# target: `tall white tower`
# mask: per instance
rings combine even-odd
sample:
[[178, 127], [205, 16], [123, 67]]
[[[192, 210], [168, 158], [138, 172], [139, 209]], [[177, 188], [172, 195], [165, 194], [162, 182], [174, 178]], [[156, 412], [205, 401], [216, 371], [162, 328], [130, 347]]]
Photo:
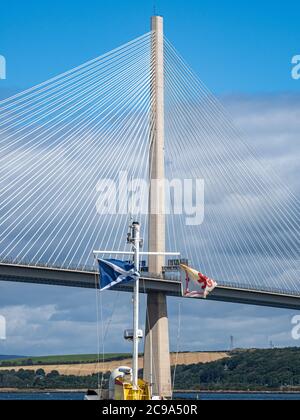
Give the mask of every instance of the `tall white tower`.
[[[149, 252], [165, 252], [165, 190], [164, 186], [165, 174], [164, 143], [164, 41], [163, 18], [159, 16], [155, 16], [151, 18], [152, 40], [152, 82], [151, 86], [152, 92], [152, 99], [151, 122], [152, 130], [150, 140], [151, 140], [149, 161], [150, 173], [149, 175], [151, 184], [149, 202]], [[149, 273], [160, 274], [165, 261], [163, 256], [149, 256]]]
[[[165, 252], [165, 190], [164, 186], [165, 174], [164, 139], [164, 38], [163, 17], [154, 15], [151, 19], [152, 39], [152, 64], [153, 78], [151, 87], [153, 100], [151, 122], [152, 129], [150, 151], [150, 180], [151, 184], [149, 206], [149, 252]], [[167, 299], [165, 293], [149, 293], [147, 300], [146, 329], [144, 359], [144, 379], [148, 382], [153, 384], [153, 395], [163, 396], [169, 399], [172, 395], [168, 321], [167, 308]], [[149, 272], [158, 275], [162, 275], [162, 268], [165, 264], [165, 256], [149, 256]]]

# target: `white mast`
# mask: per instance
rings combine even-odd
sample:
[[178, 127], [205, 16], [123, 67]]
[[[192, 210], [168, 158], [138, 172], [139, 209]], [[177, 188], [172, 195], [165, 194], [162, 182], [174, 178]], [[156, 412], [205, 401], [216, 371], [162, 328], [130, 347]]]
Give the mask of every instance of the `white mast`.
[[93, 251], [94, 255], [127, 255], [133, 257], [135, 270], [136, 274], [134, 282], [133, 303], [133, 335], [129, 334], [133, 341], [132, 375], [132, 386], [134, 391], [139, 391], [138, 375], [139, 365], [138, 367], [139, 349], [139, 341], [142, 337], [142, 332], [139, 328], [139, 294], [140, 272], [140, 258], [142, 255], [163, 257], [168, 256], [178, 256], [181, 254], [177, 252], [140, 252], [140, 248], [142, 247], [143, 241], [140, 236], [140, 224], [134, 221], [130, 227], [131, 231], [128, 235], [127, 242], [132, 245], [132, 251], [124, 251], [105, 250]]
[[139, 275], [140, 265], [140, 246], [141, 242], [140, 237], [140, 227], [139, 223], [135, 222], [132, 225], [132, 238], [134, 257], [134, 263], [135, 269], [138, 274], [136, 278], [134, 286], [133, 299], [133, 376], [133, 389], [138, 391], [138, 368], [139, 346], [139, 287], [140, 273]]

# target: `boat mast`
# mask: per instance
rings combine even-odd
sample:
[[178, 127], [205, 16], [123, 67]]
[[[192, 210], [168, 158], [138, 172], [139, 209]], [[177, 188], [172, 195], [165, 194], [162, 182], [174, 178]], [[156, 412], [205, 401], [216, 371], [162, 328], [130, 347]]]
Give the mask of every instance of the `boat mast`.
[[[132, 381], [134, 390], [139, 390], [138, 381], [138, 371], [139, 343], [139, 286], [140, 274], [137, 274], [134, 286], [133, 299], [133, 366]], [[134, 257], [134, 264], [136, 272], [139, 273], [140, 269], [140, 246], [141, 242], [140, 235], [140, 226], [138, 222], [134, 222], [132, 225], [132, 238]]]

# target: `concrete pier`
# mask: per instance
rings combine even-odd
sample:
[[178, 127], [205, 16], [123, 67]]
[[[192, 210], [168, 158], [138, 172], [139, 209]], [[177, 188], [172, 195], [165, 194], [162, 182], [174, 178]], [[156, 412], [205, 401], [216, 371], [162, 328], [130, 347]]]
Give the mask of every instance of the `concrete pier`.
[[[151, 143], [149, 161], [150, 172], [149, 176], [151, 184], [149, 198], [149, 252], [165, 252], [165, 188], [164, 184], [165, 176], [164, 137], [164, 41], [163, 18], [158, 15], [151, 18], [152, 40], [152, 64], [153, 68], [152, 95], [154, 99], [152, 108], [151, 119], [152, 130], [150, 139]], [[144, 358], [144, 379], [148, 382], [153, 384], [153, 395], [162, 396], [169, 399], [172, 395], [168, 321], [166, 293], [149, 293], [147, 299], [146, 328]], [[165, 263], [165, 256], [149, 256], [149, 272], [161, 275]]]
[[171, 398], [172, 394], [171, 373], [171, 366], [169, 344], [169, 336], [167, 306], [167, 296], [163, 293], [150, 293], [147, 297], [146, 331], [145, 340], [144, 369], [144, 379], [153, 384], [153, 395], [158, 395], [167, 398]]

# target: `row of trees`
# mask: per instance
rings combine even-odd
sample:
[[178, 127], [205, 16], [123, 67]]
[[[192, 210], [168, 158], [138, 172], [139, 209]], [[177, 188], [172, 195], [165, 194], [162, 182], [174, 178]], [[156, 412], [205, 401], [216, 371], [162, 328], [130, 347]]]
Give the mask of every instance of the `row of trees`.
[[279, 390], [285, 388], [300, 388], [300, 348], [290, 348], [288, 349], [256, 350], [240, 351], [232, 352], [230, 358], [221, 360], [207, 364], [202, 364], [186, 366], [179, 366], [176, 371], [175, 385], [177, 389], [197, 390], [201, 389], [214, 390]]
[[[288, 349], [258, 350], [236, 351], [231, 353], [229, 358], [206, 364], [198, 364], [186, 366], [178, 366], [176, 370], [175, 388], [179, 390], [259, 390], [300, 389], [300, 348], [290, 348]], [[0, 371], [0, 388], [61, 389], [79, 389], [98, 388], [98, 375], [93, 375], [82, 377], [61, 375], [56, 371], [46, 374], [43, 369], [31, 370], [21, 369], [17, 371], [13, 370]], [[109, 372], [104, 377], [104, 387], [108, 386]]]
[[[89, 389], [87, 388], [97, 389], [98, 385], [98, 375], [91, 375], [83, 377], [70, 375], [70, 376], [61, 375], [56, 371], [46, 374], [42, 368], [35, 371], [21, 369], [17, 371], [14, 370], [0, 371], [0, 388], [37, 389]], [[107, 386], [108, 377], [107, 373], [104, 377], [104, 386]]]

